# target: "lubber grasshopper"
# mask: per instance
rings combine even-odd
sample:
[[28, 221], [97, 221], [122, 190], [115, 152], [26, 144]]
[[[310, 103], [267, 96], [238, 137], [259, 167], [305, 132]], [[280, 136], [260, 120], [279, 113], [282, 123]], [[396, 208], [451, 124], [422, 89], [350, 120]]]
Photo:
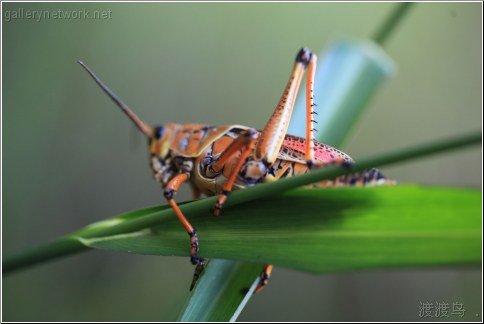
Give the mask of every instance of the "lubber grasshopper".
[[[204, 268], [207, 260], [198, 256], [199, 242], [196, 231], [180, 210], [174, 199], [175, 194], [182, 184], [188, 181], [196, 199], [202, 194], [209, 196], [219, 195], [212, 212], [218, 217], [231, 191], [258, 184], [305, 173], [312, 168], [318, 168], [336, 164], [349, 167], [354, 163], [348, 155], [332, 147], [315, 141], [313, 136], [314, 126], [314, 105], [313, 86], [317, 57], [306, 48], [302, 48], [298, 53], [288, 82], [275, 110], [262, 131], [239, 125], [230, 125], [216, 126], [193, 124], [184, 125], [171, 123], [152, 128], [136, 116], [128, 106], [124, 103], [83, 63], [79, 62], [102, 89], [133, 122], [148, 139], [150, 161], [154, 177], [164, 189], [164, 195], [190, 237], [190, 259], [195, 269], [190, 291], [194, 287]], [[306, 139], [286, 134], [295, 101], [305, 70], [307, 70], [306, 87]], [[386, 181], [382, 174], [375, 168], [359, 174], [345, 176], [319, 183], [314, 186], [364, 185], [380, 183]], [[257, 292], [266, 284], [272, 270], [272, 265], [266, 265], [260, 276]]]

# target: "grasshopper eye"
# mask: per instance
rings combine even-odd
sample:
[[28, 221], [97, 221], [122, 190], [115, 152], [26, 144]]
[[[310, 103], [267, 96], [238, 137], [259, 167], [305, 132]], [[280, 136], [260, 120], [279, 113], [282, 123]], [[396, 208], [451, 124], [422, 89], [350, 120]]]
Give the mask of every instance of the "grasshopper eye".
[[165, 132], [165, 130], [163, 126], [157, 126], [154, 130], [154, 138], [158, 140], [163, 137], [163, 136]]

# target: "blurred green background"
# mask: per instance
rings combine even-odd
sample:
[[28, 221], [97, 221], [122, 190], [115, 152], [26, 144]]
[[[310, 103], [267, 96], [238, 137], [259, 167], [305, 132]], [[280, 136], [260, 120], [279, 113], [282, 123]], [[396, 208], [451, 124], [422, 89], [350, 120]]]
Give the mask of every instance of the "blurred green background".
[[[164, 203], [159, 187], [151, 178], [144, 139], [76, 63], [81, 58], [142, 118], [152, 124], [167, 122], [225, 124], [242, 124], [261, 129], [275, 106], [288, 77], [294, 56], [301, 46], [308, 46], [318, 54], [335, 34], [364, 38], [372, 36], [396, 4], [390, 3], [202, 3], [107, 3], [65, 4], [2, 3], [3, 71], [3, 192], [2, 254], [36, 245], [96, 221], [127, 211]], [[415, 5], [386, 44], [385, 49], [399, 66], [399, 73], [376, 94], [348, 139], [344, 151], [356, 158], [480, 129], [482, 117], [482, 3], [421, 3]], [[3, 321], [151, 321], [174, 320], [187, 297], [192, 268], [187, 258], [138, 256], [97, 251], [91, 251], [3, 278]], [[401, 321], [418, 320], [420, 302], [462, 302], [466, 311], [464, 320], [482, 320], [482, 270], [457, 267], [313, 275], [276, 267], [269, 288], [253, 298], [238, 320]], [[383, 169], [385, 174], [402, 182], [413, 182], [430, 185], [482, 188], [482, 148], [473, 148]], [[6, 19], [19, 10], [110, 10], [110, 19], [46, 19], [39, 22], [32, 19]], [[181, 201], [190, 197], [185, 188], [179, 195]]]

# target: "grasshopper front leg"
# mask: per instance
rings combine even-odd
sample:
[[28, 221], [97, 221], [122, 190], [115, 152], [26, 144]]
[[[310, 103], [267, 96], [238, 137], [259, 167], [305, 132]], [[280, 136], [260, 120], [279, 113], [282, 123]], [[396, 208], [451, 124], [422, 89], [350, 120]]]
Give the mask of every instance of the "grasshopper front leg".
[[169, 181], [164, 191], [164, 195], [168, 202], [171, 207], [182, 224], [187, 232], [190, 238], [190, 260], [192, 264], [196, 266], [195, 269], [192, 282], [190, 288], [191, 291], [194, 287], [200, 276], [203, 271], [206, 264], [206, 260], [198, 256], [197, 253], [199, 249], [198, 237], [196, 232], [194, 228], [179, 209], [178, 205], [174, 199], [174, 196], [180, 187], [183, 183], [189, 180], [190, 176], [190, 172], [186, 171], [177, 175]]

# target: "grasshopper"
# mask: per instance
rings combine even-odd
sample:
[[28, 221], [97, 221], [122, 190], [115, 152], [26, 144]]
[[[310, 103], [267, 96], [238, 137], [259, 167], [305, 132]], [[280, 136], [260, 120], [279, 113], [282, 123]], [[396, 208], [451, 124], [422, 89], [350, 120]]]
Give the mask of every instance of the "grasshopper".
[[[240, 125], [227, 125], [217, 126], [197, 124], [182, 124], [170, 123], [155, 127], [151, 127], [143, 121], [122, 101], [80, 60], [79, 63], [102, 89], [131, 120], [148, 139], [149, 157], [154, 178], [164, 190], [164, 196], [187, 232], [190, 240], [190, 260], [195, 268], [190, 290], [194, 287], [206, 264], [206, 260], [198, 255], [199, 243], [197, 232], [180, 210], [174, 198], [177, 191], [183, 183], [189, 183], [196, 199], [203, 195], [210, 196], [219, 195], [212, 212], [218, 217], [231, 191], [266, 182], [276, 181], [282, 178], [303, 174], [314, 168], [319, 168], [335, 164], [350, 168], [354, 161], [348, 155], [328, 145], [314, 141], [315, 108], [313, 91], [315, 71], [317, 62], [317, 56], [306, 48], [302, 48], [297, 54], [289, 80], [275, 109], [262, 131]], [[306, 84], [306, 138], [289, 135], [287, 131], [295, 101], [305, 71], [307, 71]], [[384, 176], [375, 168], [358, 174], [348, 175], [314, 184], [321, 187], [359, 184], [364, 185], [385, 182]], [[272, 271], [272, 265], [266, 265], [261, 273], [257, 292], [266, 285]]]

